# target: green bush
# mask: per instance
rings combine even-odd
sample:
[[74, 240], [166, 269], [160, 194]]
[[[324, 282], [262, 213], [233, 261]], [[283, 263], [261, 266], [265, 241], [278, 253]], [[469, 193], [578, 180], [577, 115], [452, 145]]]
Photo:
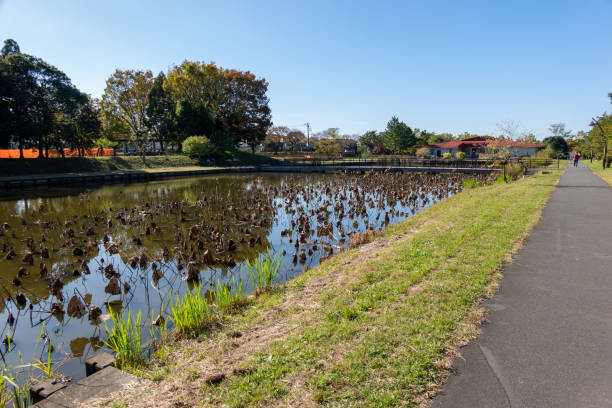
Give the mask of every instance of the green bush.
[[200, 158], [205, 157], [211, 154], [214, 149], [212, 144], [209, 139], [204, 136], [190, 136], [184, 140], [182, 146], [183, 152], [193, 158]]
[[466, 157], [466, 153], [461, 151], [456, 154], [456, 156], [457, 158], [462, 159]]
[[541, 150], [536, 154], [536, 158], [541, 159], [551, 159], [556, 157], [556, 153], [554, 149], [552, 147], [548, 146], [547, 147]]

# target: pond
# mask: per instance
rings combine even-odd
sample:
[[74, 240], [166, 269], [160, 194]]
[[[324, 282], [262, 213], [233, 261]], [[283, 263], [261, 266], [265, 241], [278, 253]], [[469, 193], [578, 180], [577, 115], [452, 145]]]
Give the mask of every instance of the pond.
[[85, 375], [84, 360], [104, 349], [105, 329], [110, 311], [142, 311], [144, 324], [149, 325], [156, 316], [169, 310], [169, 296], [183, 293], [197, 281], [207, 290], [219, 282], [235, 285], [240, 282], [251, 292], [245, 261], [255, 259], [268, 249], [282, 257], [278, 283], [286, 281], [315, 266], [323, 259], [358, 242], [359, 233], [379, 229], [407, 218], [436, 202], [460, 191], [464, 176], [456, 174], [377, 173], [359, 174], [255, 174], [220, 175], [132, 184], [3, 193], [0, 202], [0, 288], [3, 300], [0, 304], [0, 353], [6, 368], [48, 355], [48, 351], [60, 372], [77, 380]]

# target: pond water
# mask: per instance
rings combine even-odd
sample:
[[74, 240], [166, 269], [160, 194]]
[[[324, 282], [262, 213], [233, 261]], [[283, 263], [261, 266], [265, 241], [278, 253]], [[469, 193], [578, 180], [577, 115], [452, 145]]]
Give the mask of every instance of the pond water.
[[[409, 217], [437, 201], [460, 191], [463, 175], [380, 173], [361, 175], [270, 174], [222, 175], [157, 181], [135, 184], [1, 193], [0, 206], [0, 311], [0, 352], [6, 368], [44, 356], [52, 345], [52, 357], [61, 372], [77, 380], [85, 375], [83, 361], [101, 350], [110, 309], [116, 312], [129, 307], [132, 312], [142, 311], [145, 326], [163, 310], [169, 311], [168, 295], [181, 294], [197, 280], [207, 289], [219, 281], [234, 284], [241, 282], [251, 292], [245, 261], [255, 259], [268, 249], [282, 256], [279, 283], [288, 280], [351, 244], [351, 235], [381, 228]], [[70, 301], [86, 306], [80, 310], [69, 307]]]

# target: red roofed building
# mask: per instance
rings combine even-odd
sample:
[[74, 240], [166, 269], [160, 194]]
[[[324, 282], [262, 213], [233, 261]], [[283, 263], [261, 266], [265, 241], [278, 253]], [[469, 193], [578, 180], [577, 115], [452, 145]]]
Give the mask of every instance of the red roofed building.
[[455, 157], [459, 152], [463, 152], [469, 158], [477, 158], [482, 154], [492, 153], [501, 148], [507, 148], [513, 156], [534, 156], [538, 150], [544, 147], [543, 145], [530, 143], [520, 142], [509, 140], [498, 139], [488, 136], [476, 136], [464, 139], [456, 140], [429, 145], [424, 147], [430, 149], [430, 155], [434, 157], [442, 157], [444, 153], [449, 153]]

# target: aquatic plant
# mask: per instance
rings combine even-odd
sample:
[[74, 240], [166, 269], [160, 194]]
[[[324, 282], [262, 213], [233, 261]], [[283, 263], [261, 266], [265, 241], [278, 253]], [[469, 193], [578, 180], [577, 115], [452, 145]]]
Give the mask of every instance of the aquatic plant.
[[463, 188], [466, 189], [474, 188], [482, 186], [482, 183], [479, 181], [475, 179], [469, 178], [463, 180], [462, 185]]
[[275, 279], [278, 277], [281, 263], [281, 255], [274, 255], [269, 247], [268, 247], [265, 253], [260, 256], [253, 261], [246, 260], [246, 265], [248, 269], [249, 276], [256, 295], [270, 289]]
[[196, 336], [213, 323], [215, 319], [205, 298], [202, 294], [202, 287], [199, 283], [195, 288], [187, 292], [182, 296], [170, 301], [172, 313], [172, 319], [175, 326], [179, 333], [185, 336], [192, 337]]
[[245, 295], [242, 281], [232, 284], [224, 284], [217, 280], [214, 293], [215, 303], [218, 312], [224, 314], [229, 314], [234, 313], [244, 306], [248, 301]]
[[116, 364], [119, 368], [138, 367], [144, 364], [144, 360], [142, 354], [142, 346], [140, 329], [141, 321], [141, 312], [139, 311], [135, 318], [133, 317], [128, 307], [127, 316], [123, 316], [120, 314], [116, 314], [110, 309], [110, 315], [113, 325], [111, 329], [105, 321], [105, 330], [108, 338], [103, 343], [116, 353]]

